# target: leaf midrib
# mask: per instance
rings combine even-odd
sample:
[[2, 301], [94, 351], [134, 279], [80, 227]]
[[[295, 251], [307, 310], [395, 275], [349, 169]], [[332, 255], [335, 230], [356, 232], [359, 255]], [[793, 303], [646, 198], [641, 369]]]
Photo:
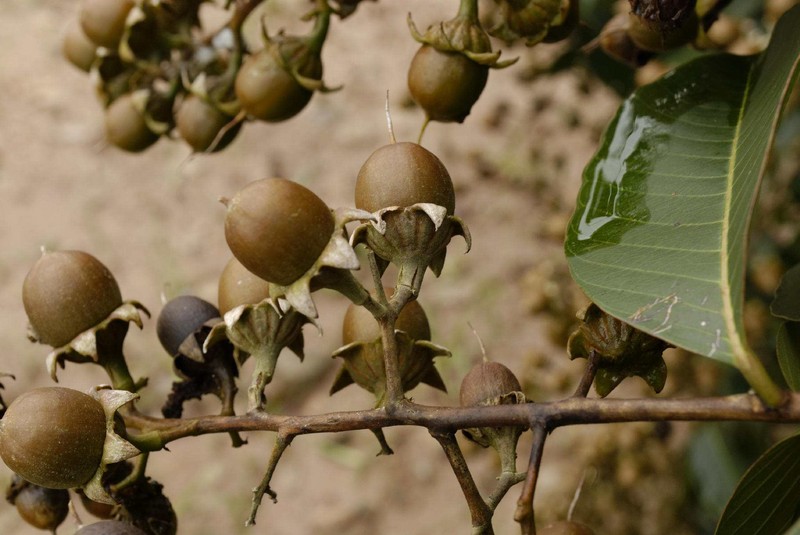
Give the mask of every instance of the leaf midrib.
[[729, 334], [728, 338], [732, 355], [737, 367], [746, 363], [746, 343], [742, 340], [739, 329], [737, 329], [730, 278], [730, 238], [729, 234], [730, 230], [731, 212], [733, 204], [732, 194], [734, 185], [738, 151], [746, 105], [751, 87], [751, 80], [753, 73], [753, 64], [751, 63], [743, 93], [736, 127], [732, 141], [730, 158], [729, 162], [722, 221], [722, 231], [720, 253], [720, 285], [722, 308], [722, 314], [725, 328]]

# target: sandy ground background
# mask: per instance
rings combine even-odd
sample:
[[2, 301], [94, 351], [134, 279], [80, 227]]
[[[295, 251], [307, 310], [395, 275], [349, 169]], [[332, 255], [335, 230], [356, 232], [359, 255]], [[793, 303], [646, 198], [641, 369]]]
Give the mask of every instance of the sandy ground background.
[[[60, 43], [66, 24], [77, 16], [77, 1], [4, 0], [0, 26], [0, 185], [0, 337], [4, 342], [0, 368], [17, 376], [5, 383], [8, 400], [31, 387], [50, 383], [43, 365], [48, 348], [27, 342], [20, 286], [41, 248], [82, 249], [100, 258], [115, 274], [125, 298], [140, 300], [157, 316], [164, 296], [192, 293], [215, 302], [218, 275], [230, 256], [223, 237], [224, 208], [216, 201], [255, 179], [281, 175], [309, 186], [332, 206], [350, 206], [357, 170], [372, 151], [389, 141], [384, 118], [384, 96], [389, 90], [395, 131], [400, 140], [415, 140], [424, 115], [410, 103], [405, 84], [407, 66], [417, 46], [409, 36], [405, 19], [410, 10], [420, 28], [454, 14], [454, 3], [419, 0], [367, 2], [349, 20], [335, 21], [324, 55], [327, 84], [345, 86], [341, 92], [316, 96], [299, 116], [281, 125], [249, 124], [231, 147], [217, 155], [192, 157], [182, 142], [163, 140], [142, 155], [130, 155], [104, 145], [101, 111], [89, 79], [60, 58]], [[619, 100], [609, 89], [578, 71], [528, 80], [525, 74], [554, 54], [557, 46], [510, 49], [503, 54], [522, 56], [517, 67], [491, 73], [485, 93], [464, 125], [431, 124], [423, 141], [449, 168], [457, 191], [457, 214], [469, 224], [475, 245], [467, 256], [459, 239], [453, 240], [441, 279], [427, 278], [420, 300], [431, 319], [434, 341], [453, 350], [453, 358], [438, 364], [450, 392], [442, 396], [424, 385], [412, 393], [416, 401], [455, 404], [460, 380], [480, 353], [468, 322], [482, 335], [490, 356], [518, 373], [531, 399], [553, 399], [574, 389], [582, 364], [568, 361], [564, 350], [565, 330], [581, 301], [566, 277], [561, 242], [582, 172]], [[436, 442], [421, 429], [390, 429], [385, 432], [397, 455], [375, 459], [377, 446], [369, 432], [298, 437], [278, 468], [272, 487], [279, 493], [279, 504], [264, 503], [254, 528], [244, 529], [251, 489], [258, 483], [272, 444], [271, 434], [249, 434], [249, 445], [233, 451], [224, 435], [176, 441], [167, 452], [151, 455], [149, 474], [164, 484], [178, 514], [181, 534], [196, 535], [252, 533], [287, 534], [400, 534], [469, 533], [469, 515], [456, 482]], [[536, 507], [541, 521], [563, 517], [585, 470], [589, 474], [575, 518], [593, 522], [600, 534], [692, 533], [680, 517], [686, 494], [672, 454], [654, 454], [634, 467], [619, 462], [621, 450], [667, 449], [650, 426], [561, 429], [547, 442]], [[337, 366], [328, 356], [340, 343], [340, 317], [348, 303], [324, 291], [318, 297], [324, 336], [306, 330], [306, 363], [283, 355], [271, 395], [271, 410], [297, 414], [370, 407], [372, 396], [352, 387], [329, 399], [327, 393]], [[159, 347], [152, 319], [129, 333], [126, 350], [133, 373], [151, 378], [140, 405], [156, 414], [174, 378], [169, 359]], [[492, 453], [464, 444], [480, 487], [490, 489], [498, 466]], [[84, 389], [104, 380], [95, 368], [71, 364], [59, 375], [63, 385]], [[297, 3], [284, 0], [269, 5], [270, 28], [296, 28]], [[512, 490], [496, 514], [496, 533], [517, 533], [512, 516], [519, 489]], [[11, 506], [0, 503], [0, 533], [25, 535], [36, 531], [21, 522]], [[188, 414], [217, 411], [213, 401], [192, 404]], [[622, 502], [604, 486], [623, 477]], [[69, 518], [59, 533], [72, 533], [75, 523]], [[625, 394], [644, 393], [634, 381]], [[0, 485], [11, 476], [0, 466]], [[528, 441], [524, 437], [519, 452], [524, 460]], [[667, 392], [677, 390], [671, 377]]]

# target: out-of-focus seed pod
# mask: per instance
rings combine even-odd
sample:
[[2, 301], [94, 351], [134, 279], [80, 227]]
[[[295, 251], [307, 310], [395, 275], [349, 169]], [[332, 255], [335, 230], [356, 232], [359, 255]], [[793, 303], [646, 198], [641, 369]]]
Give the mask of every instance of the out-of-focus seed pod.
[[80, 10], [79, 17], [81, 26], [86, 35], [99, 46], [113, 49], [117, 47], [123, 35], [128, 14], [135, 5], [132, 0], [83, 0]]
[[62, 52], [65, 58], [76, 67], [82, 71], [89, 72], [96, 58], [97, 48], [97, 44], [90, 40], [86, 35], [77, 21], [73, 21], [66, 30], [62, 44]]

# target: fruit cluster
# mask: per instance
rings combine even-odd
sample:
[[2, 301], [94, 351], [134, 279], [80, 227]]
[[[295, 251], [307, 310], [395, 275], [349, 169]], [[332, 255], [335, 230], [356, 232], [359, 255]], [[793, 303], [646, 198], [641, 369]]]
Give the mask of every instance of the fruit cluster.
[[[96, 364], [105, 370], [111, 383], [85, 393], [62, 387], [39, 387], [15, 398], [0, 421], [0, 457], [20, 478], [9, 491], [9, 497], [31, 524], [51, 530], [63, 521], [64, 489], [76, 489], [90, 512], [108, 520], [82, 529], [163, 535], [176, 533], [178, 520], [159, 483], [145, 476], [149, 452], [162, 449], [170, 440], [198, 433], [196, 419], [182, 419], [184, 403], [211, 394], [220, 400], [219, 423], [204, 432], [228, 432], [234, 447], [245, 445], [235, 407], [240, 367], [249, 358], [255, 362], [247, 392], [248, 414], [268, 418], [267, 387], [273, 380], [279, 355], [287, 348], [303, 359], [303, 326], [318, 318], [313, 293], [322, 288], [334, 289], [352, 301], [342, 323], [342, 346], [332, 354], [343, 363], [330, 388], [331, 395], [353, 383], [375, 395], [375, 411], [385, 411], [407, 402], [404, 394], [421, 383], [447, 390], [433, 362], [451, 352], [433, 342], [429, 319], [417, 300], [427, 269], [438, 276], [444, 265], [447, 246], [454, 235], [462, 235], [470, 246], [469, 230], [457, 216], [453, 184], [445, 165], [432, 153], [416, 143], [393, 142], [376, 150], [364, 163], [355, 181], [354, 208], [332, 209], [313, 192], [295, 182], [280, 178], [257, 179], [226, 200], [225, 237], [233, 255], [219, 277], [217, 305], [187, 294], [166, 302], [157, 317], [156, 332], [179, 377], [162, 406], [163, 419], [142, 414], [135, 404], [147, 381], [133, 379], [122, 349], [130, 322], [142, 327], [142, 314], [150, 314], [139, 302], [125, 301], [111, 272], [92, 255], [78, 251], [45, 252], [28, 273], [23, 286], [23, 301], [30, 324], [30, 340], [53, 347], [46, 360], [53, 378], [66, 362]], [[486, 355], [464, 378], [459, 392], [462, 408], [528, 403], [518, 379], [505, 365], [487, 360]], [[527, 425], [503, 427], [461, 426], [466, 438], [497, 451], [501, 462], [500, 495], [524, 479], [516, 471], [516, 445]], [[586, 350], [625, 353], [647, 345], [656, 356], [663, 349], [629, 328], [610, 350], [602, 342], [612, 335], [596, 326], [617, 325], [594, 309], [591, 320], [576, 338]], [[280, 430], [269, 469], [254, 496], [251, 524], [263, 494], [275, 495], [268, 487], [274, 467], [294, 433], [282, 437]], [[355, 250], [363, 248], [374, 285], [370, 290], [352, 273], [364, 263]], [[436, 433], [453, 463], [460, 457], [453, 438]], [[369, 426], [385, 455], [393, 453], [379, 426]], [[388, 266], [395, 265], [395, 284], [383, 287]], [[642, 373], [617, 364], [621, 375]]]
[[[212, 9], [204, 0], [83, 0], [77, 21], [69, 27], [62, 44], [65, 57], [79, 69], [93, 74], [105, 112], [106, 141], [126, 151], [141, 152], [155, 143], [161, 136], [178, 136], [196, 152], [213, 152], [223, 149], [235, 138], [245, 120], [280, 122], [295, 116], [309, 103], [314, 93], [334, 91], [323, 82], [322, 52], [332, 17], [345, 18], [354, 12], [361, 0], [315, 0], [315, 6], [303, 19], [313, 21], [313, 27], [305, 35], [270, 34], [262, 20], [263, 46], [251, 48], [242, 36], [242, 24], [263, 0], [231, 0], [216, 9], [225, 9], [230, 17], [226, 25], [210, 33], [202, 24], [201, 9]], [[408, 70], [408, 87], [413, 98], [424, 110], [429, 121], [462, 122], [484, 89], [490, 68], [503, 68], [515, 61], [498, 61], [500, 53], [491, 51], [490, 35], [511, 42], [521, 38], [529, 45], [566, 38], [577, 23], [577, 0], [498, 0], [489, 9], [491, 24], [486, 31], [478, 18], [478, 0], [463, 0], [455, 18], [432, 25], [424, 32], [419, 32], [409, 17], [411, 34], [421, 45]]]

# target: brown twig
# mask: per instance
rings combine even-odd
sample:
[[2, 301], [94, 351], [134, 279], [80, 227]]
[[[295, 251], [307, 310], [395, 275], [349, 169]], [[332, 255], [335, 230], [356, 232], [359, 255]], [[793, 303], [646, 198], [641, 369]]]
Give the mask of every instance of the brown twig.
[[433, 429], [431, 434], [440, 444], [444, 451], [460, 485], [470, 511], [473, 529], [473, 535], [493, 535], [493, 529], [491, 523], [493, 512], [482, 497], [468, 468], [467, 463], [452, 431], [441, 431]]
[[144, 449], [159, 449], [170, 442], [184, 437], [235, 431], [273, 431], [291, 435], [338, 432], [408, 425], [451, 431], [474, 427], [529, 426], [531, 421], [537, 422], [551, 430], [561, 426], [642, 421], [743, 421], [785, 423], [800, 423], [800, 393], [787, 394], [785, 403], [775, 409], [766, 407], [756, 395], [748, 394], [718, 397], [675, 399], [617, 399], [569, 398], [555, 402], [473, 407], [440, 407], [420, 405], [405, 400], [397, 404], [391, 412], [383, 408], [369, 410], [336, 412], [313, 415], [289, 416], [257, 412], [243, 415], [227, 416], [212, 415], [185, 419], [165, 419], [146, 416], [133, 410], [124, 415], [128, 427], [140, 430], [140, 435], [131, 435], [131, 440]]
[[270, 483], [275, 470], [285, 450], [292, 442], [294, 435], [281, 433], [279, 432], [276, 438], [265, 475], [258, 487], [254, 488], [250, 516], [246, 522], [246, 526], [250, 526], [255, 525], [255, 518], [264, 495], [267, 494], [276, 504], [277, 500], [277, 493], [270, 488]]
[[523, 488], [515, 510], [514, 520], [520, 524], [522, 535], [536, 535], [533, 501], [535, 489], [538, 478], [540, 464], [548, 431], [543, 425], [537, 424], [532, 426], [533, 437], [527, 474]]

